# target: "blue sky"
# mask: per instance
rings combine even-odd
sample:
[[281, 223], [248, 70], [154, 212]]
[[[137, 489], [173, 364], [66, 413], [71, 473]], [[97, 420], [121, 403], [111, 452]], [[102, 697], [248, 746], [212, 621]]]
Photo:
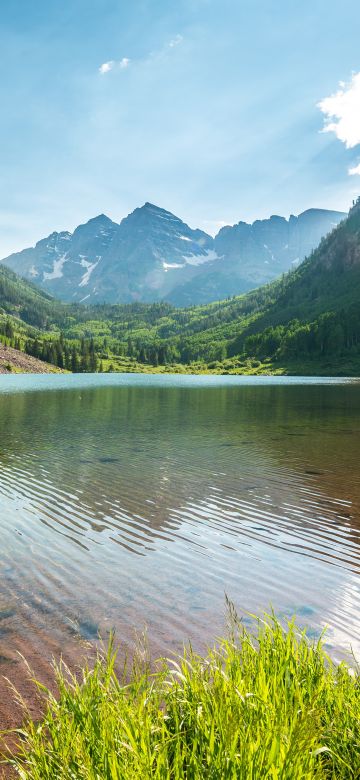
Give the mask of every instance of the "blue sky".
[[[228, 0], [61, 0], [16, 0], [2, 4], [0, 38], [1, 77], [0, 168], [0, 256], [30, 244], [54, 230], [70, 229], [103, 211], [117, 221], [147, 200], [169, 209], [192, 225], [214, 233], [221, 224], [266, 217], [275, 212], [287, 216], [313, 206], [346, 209], [360, 190], [359, 82], [360, 60], [359, 38], [360, 6], [357, 0]], [[327, 121], [329, 132], [320, 132]]]

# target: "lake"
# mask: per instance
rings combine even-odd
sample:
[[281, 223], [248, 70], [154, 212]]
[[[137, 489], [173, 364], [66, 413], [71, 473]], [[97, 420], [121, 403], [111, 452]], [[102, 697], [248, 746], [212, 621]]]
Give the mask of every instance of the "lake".
[[327, 626], [326, 640], [333, 657], [342, 657], [351, 646], [360, 652], [360, 385], [354, 380], [123, 375], [25, 376], [0, 377], [0, 672], [15, 680], [21, 671], [20, 650], [40, 672], [52, 654], [75, 659], [76, 649], [115, 628], [117, 639], [129, 648], [147, 625], [150, 648], [157, 654], [179, 650], [189, 638], [200, 651], [225, 629], [225, 593], [243, 616], [273, 607], [280, 616], [296, 616], [316, 636]]

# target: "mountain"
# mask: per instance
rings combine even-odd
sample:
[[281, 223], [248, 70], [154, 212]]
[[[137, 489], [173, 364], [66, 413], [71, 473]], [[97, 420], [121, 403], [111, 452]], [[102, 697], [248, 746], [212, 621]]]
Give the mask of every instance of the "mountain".
[[[96, 297], [109, 302], [152, 301], [169, 298], [172, 290], [178, 283], [179, 276], [183, 281], [189, 281], [198, 273], [202, 265], [217, 259], [212, 238], [202, 231], [192, 229], [174, 215], [147, 202], [142, 208], [138, 208], [122, 221], [115, 233], [108, 252], [104, 254], [103, 260], [93, 277], [91, 284], [99, 284], [95, 291]], [[89, 299], [95, 301], [94, 292]]]
[[113, 236], [119, 226], [104, 215], [100, 215], [84, 225], [80, 225], [72, 234], [68, 232], [55, 232], [46, 238], [39, 241], [34, 248], [26, 249], [7, 258], [2, 262], [24, 278], [33, 282], [47, 292], [63, 300], [80, 299], [86, 297], [85, 287], [89, 284], [92, 273], [109, 247]]
[[267, 283], [301, 263], [319, 243], [322, 237], [328, 234], [347, 215], [341, 212], [316, 209], [309, 209], [296, 217], [291, 215], [289, 219], [274, 215], [265, 220], [258, 220], [251, 224], [240, 222], [232, 227], [223, 227], [215, 237], [214, 244], [217, 255], [222, 258], [221, 264], [210, 263], [203, 269], [203, 273], [192, 282], [177, 288], [174, 295], [170, 295], [169, 300], [179, 305], [190, 305], [195, 298], [197, 303], [205, 303], [212, 300], [218, 300], [253, 289]]
[[300, 262], [345, 215], [340, 212], [312, 209], [288, 220], [278, 216], [248, 224], [240, 221], [236, 226], [222, 228], [215, 239], [200, 230], [193, 230], [173, 214], [147, 202], [117, 224], [103, 214], [76, 228], [74, 232], [55, 232], [32, 247], [11, 255], [1, 261], [22, 276], [63, 301], [94, 303], [123, 303], [137, 301], [148, 302], [166, 300], [177, 306], [200, 304], [245, 292], [269, 281]]
[[243, 276], [261, 284], [265, 281], [270, 281], [275, 271], [277, 276], [286, 271], [292, 266], [298, 265], [319, 243], [322, 237], [331, 231], [347, 215], [343, 213], [318, 209], [310, 209], [297, 216], [291, 215], [289, 220], [278, 216], [272, 216], [266, 220], [257, 220], [251, 225], [240, 221], [236, 226], [222, 228], [216, 238], [217, 251], [226, 257], [229, 265], [236, 265], [239, 258]]

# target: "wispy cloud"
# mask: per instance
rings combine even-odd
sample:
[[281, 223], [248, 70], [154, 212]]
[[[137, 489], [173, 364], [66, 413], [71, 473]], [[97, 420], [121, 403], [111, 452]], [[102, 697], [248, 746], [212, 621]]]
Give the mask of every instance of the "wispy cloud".
[[148, 56], [141, 61], [145, 64], [148, 64], [166, 59], [176, 47], [183, 43], [184, 39], [182, 35], [178, 34], [169, 40], [160, 48], [149, 52]]
[[168, 44], [168, 48], [173, 48], [179, 45], [183, 42], [183, 36], [182, 36], [179, 34], [174, 37], [174, 38], [170, 40]]
[[101, 64], [98, 70], [101, 75], [104, 75], [115, 69], [120, 69], [122, 70], [128, 68], [130, 63], [130, 59], [126, 57], [121, 58], [123, 59], [117, 61], [113, 60], [108, 61]]
[[162, 57], [171, 49], [173, 49], [180, 45], [184, 40], [182, 35], [177, 34], [164, 45], [160, 50], [152, 52], [146, 58], [131, 61], [127, 56], [119, 60], [110, 60], [103, 63], [99, 66], [98, 70], [101, 75], [105, 75], [114, 70], [123, 70], [128, 68], [131, 62], [138, 63], [146, 63]]

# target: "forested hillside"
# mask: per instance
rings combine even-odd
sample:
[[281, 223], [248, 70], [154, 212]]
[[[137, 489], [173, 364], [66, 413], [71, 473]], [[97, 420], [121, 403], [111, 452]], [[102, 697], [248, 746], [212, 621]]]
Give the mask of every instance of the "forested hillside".
[[237, 354], [240, 350], [261, 358], [270, 357], [287, 362], [292, 360], [303, 361], [341, 358], [345, 364], [353, 359], [357, 365], [360, 354], [360, 200], [351, 209], [348, 219], [335, 229], [293, 275], [287, 277], [283, 290], [279, 289], [273, 305], [264, 309], [254, 322], [243, 328], [230, 348], [230, 354]]

